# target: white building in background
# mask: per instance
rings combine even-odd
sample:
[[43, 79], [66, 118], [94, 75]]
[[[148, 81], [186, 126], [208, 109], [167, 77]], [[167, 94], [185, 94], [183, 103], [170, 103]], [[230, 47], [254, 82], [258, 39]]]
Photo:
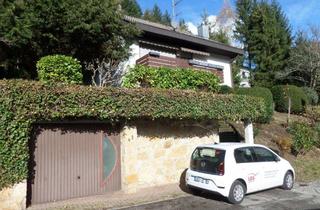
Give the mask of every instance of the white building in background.
[[239, 74], [241, 80], [240, 83], [240, 87], [251, 87], [250, 82], [250, 70], [249, 70], [245, 68], [241, 68]]

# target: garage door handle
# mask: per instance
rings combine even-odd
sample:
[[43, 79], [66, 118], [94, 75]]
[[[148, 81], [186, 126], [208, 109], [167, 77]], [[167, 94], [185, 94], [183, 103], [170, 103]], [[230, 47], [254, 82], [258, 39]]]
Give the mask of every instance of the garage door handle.
[[77, 179], [80, 179], [80, 176], [77, 176]]

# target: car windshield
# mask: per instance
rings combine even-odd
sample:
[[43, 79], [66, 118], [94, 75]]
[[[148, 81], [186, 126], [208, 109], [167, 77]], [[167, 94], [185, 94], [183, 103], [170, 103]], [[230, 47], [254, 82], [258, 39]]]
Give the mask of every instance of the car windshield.
[[225, 152], [225, 150], [216, 149], [212, 148], [208, 148], [204, 147], [205, 148], [196, 148], [192, 155], [191, 160], [190, 168], [195, 171], [207, 173], [212, 174], [218, 174], [219, 172], [219, 165], [224, 162]]

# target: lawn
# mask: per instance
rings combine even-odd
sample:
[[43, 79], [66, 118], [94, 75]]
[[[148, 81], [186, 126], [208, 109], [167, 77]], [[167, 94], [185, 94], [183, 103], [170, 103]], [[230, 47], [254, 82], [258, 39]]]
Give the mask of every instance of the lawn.
[[320, 163], [319, 159], [320, 155], [320, 149], [314, 149], [314, 150], [303, 156], [298, 156], [296, 160], [293, 161], [293, 165], [296, 171], [296, 175], [297, 181], [307, 182], [311, 181], [320, 180]]

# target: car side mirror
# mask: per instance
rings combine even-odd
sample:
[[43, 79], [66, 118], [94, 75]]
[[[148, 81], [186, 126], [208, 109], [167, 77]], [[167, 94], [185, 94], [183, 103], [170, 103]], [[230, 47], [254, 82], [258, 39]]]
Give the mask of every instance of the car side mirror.
[[275, 162], [279, 162], [280, 160], [280, 158], [276, 156], [275, 158]]

